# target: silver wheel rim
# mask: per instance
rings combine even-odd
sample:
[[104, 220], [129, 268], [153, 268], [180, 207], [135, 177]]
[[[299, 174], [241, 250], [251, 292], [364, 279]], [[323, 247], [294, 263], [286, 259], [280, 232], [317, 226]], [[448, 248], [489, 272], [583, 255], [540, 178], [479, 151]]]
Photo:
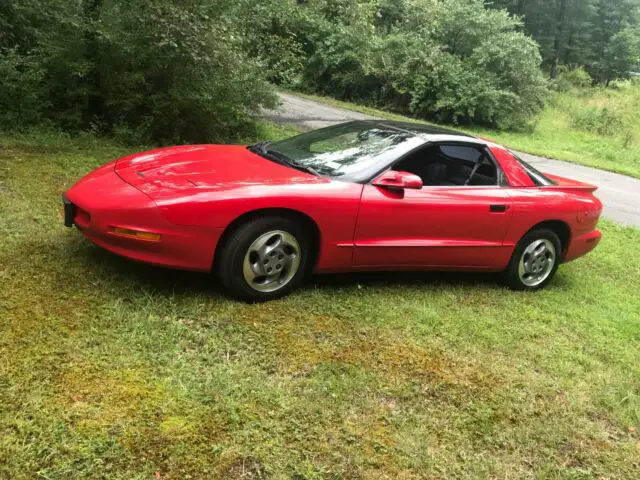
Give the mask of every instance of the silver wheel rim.
[[554, 267], [556, 259], [556, 249], [554, 245], [551, 241], [544, 239], [540, 239], [529, 244], [522, 254], [519, 264], [519, 277], [523, 284], [529, 287], [534, 287], [543, 283], [550, 275]]
[[267, 293], [276, 291], [288, 284], [298, 271], [300, 264], [300, 245], [294, 236], [284, 231], [274, 230], [259, 236], [250, 246], [245, 255], [243, 263], [243, 271], [244, 279], [250, 287], [259, 292]]

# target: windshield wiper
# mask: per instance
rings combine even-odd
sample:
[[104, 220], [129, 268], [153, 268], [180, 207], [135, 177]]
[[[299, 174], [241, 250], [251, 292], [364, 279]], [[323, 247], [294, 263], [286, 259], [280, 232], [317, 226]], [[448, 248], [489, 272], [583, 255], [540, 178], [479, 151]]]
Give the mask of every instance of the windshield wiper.
[[262, 155], [266, 154], [266, 150], [271, 141], [267, 140], [263, 141], [261, 141], [254, 144], [248, 147], [249, 150], [255, 153]]
[[320, 176], [319, 172], [313, 168], [299, 163], [291, 159], [285, 155], [279, 152], [274, 150], [268, 149], [265, 153], [274, 157], [281, 163], [292, 168], [312, 174], [316, 176]]
[[292, 166], [292, 167], [305, 172], [311, 174], [315, 176], [321, 176], [321, 174], [315, 169], [313, 167], [307, 166], [302, 165], [298, 163], [293, 162], [289, 164]]
[[262, 141], [248, 147], [250, 151], [257, 153], [282, 165], [312, 174], [316, 176], [320, 176], [319, 172], [313, 168], [296, 162], [280, 152], [268, 148], [272, 141]]

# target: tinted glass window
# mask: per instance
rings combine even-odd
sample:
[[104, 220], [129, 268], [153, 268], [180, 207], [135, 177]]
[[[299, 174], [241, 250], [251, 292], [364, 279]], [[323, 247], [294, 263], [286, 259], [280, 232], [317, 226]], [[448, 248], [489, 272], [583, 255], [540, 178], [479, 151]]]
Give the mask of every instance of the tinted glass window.
[[476, 148], [472, 148], [463, 146], [455, 145], [444, 145], [440, 147], [440, 151], [445, 155], [449, 157], [456, 158], [474, 163], [477, 162], [482, 152]]
[[498, 172], [496, 167], [485, 151], [474, 146], [454, 145], [434, 145], [425, 148], [411, 155], [397, 164], [393, 170], [411, 172], [421, 178], [425, 187], [434, 186], [489, 186], [498, 184]]
[[355, 182], [367, 180], [396, 159], [425, 143], [425, 140], [408, 131], [402, 130], [379, 123], [363, 122], [351, 122], [302, 134], [292, 138], [270, 144], [269, 149], [276, 151], [297, 163], [312, 168], [322, 175]]
[[535, 185], [540, 186], [546, 186], [556, 184], [554, 182], [532, 166], [524, 161], [519, 157], [512, 152], [511, 153], [521, 165], [527, 174], [531, 179]]

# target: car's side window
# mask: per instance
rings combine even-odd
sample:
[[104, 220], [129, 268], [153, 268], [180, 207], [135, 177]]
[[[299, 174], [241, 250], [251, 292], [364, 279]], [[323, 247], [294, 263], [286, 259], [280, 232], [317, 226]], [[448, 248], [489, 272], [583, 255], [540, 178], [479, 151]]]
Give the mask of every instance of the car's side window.
[[415, 153], [396, 164], [393, 169], [397, 171], [406, 171], [419, 176], [423, 181], [424, 187], [437, 186], [485, 186], [498, 185], [498, 171], [495, 164], [484, 149], [478, 146], [454, 144], [440, 145], [436, 144], [427, 147]]

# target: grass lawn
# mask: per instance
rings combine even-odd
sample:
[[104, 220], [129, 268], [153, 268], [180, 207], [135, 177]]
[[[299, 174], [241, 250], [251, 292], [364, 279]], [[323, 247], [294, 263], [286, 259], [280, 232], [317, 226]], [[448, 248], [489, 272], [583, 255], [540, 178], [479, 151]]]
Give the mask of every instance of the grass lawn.
[[[555, 101], [547, 106], [537, 119], [535, 129], [532, 133], [489, 130], [477, 127], [459, 129], [475, 135], [486, 137], [516, 150], [550, 158], [558, 159], [615, 172], [640, 178], [640, 117], [637, 113], [640, 109], [640, 86], [626, 92], [593, 90], [595, 93], [583, 97], [567, 94], [557, 96]], [[606, 135], [580, 130], [572, 126], [572, 115], [593, 105], [608, 106], [611, 111], [618, 112], [625, 123], [628, 133], [612, 134]], [[364, 106], [325, 97], [294, 92], [289, 93], [340, 108], [356, 111], [370, 115], [391, 120], [410, 121], [431, 124], [424, 121]]]
[[[487, 275], [393, 274], [317, 277], [288, 299], [251, 306], [227, 299], [207, 275], [169, 271], [126, 261], [90, 244], [76, 231], [62, 227], [60, 193], [92, 168], [125, 153], [125, 149], [87, 137], [72, 139], [48, 135], [0, 138], [0, 479], [90, 479], [242, 479], [585, 478], [639, 478], [640, 466], [640, 231], [603, 223], [604, 241], [592, 255], [561, 268], [551, 288], [538, 294], [511, 293]], [[281, 128], [268, 126], [264, 136], [285, 135]]]

